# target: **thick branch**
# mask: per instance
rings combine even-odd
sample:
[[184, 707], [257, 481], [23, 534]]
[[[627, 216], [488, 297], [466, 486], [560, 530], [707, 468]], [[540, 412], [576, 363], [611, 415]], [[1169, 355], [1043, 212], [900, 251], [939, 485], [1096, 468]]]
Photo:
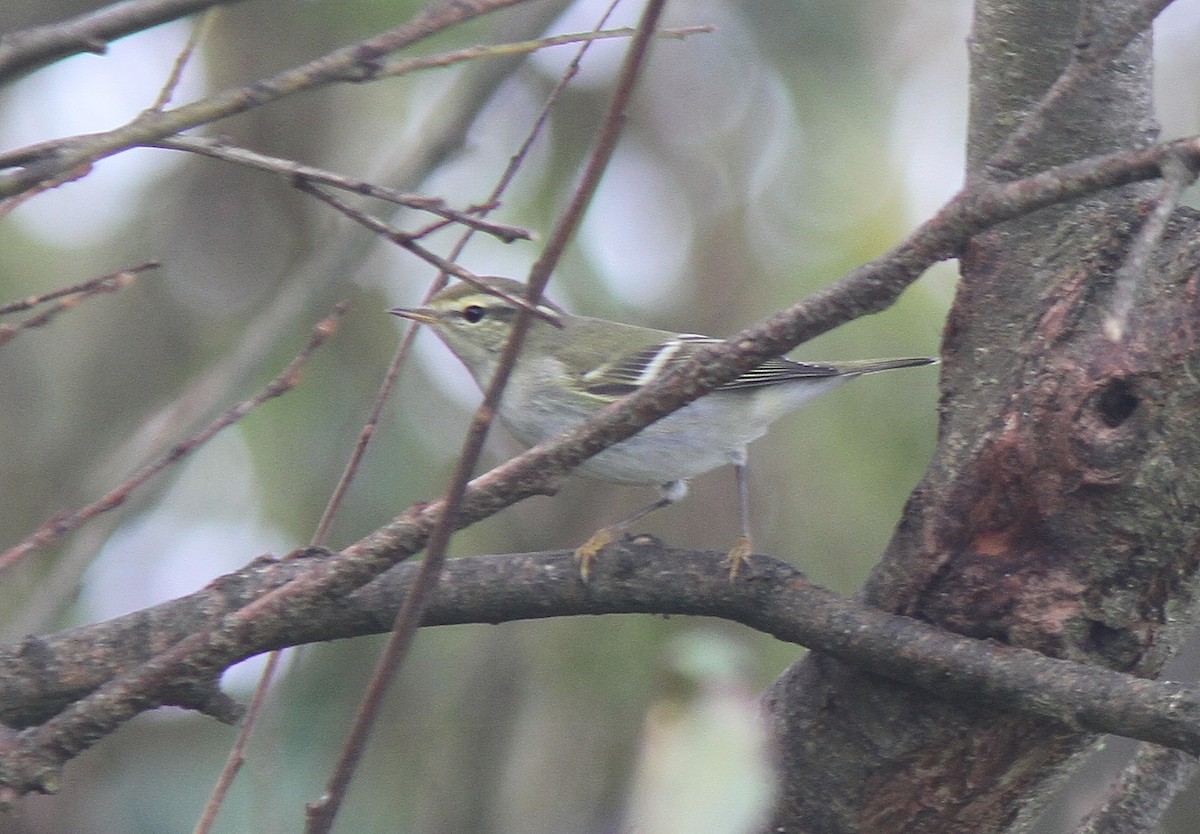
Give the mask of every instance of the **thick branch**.
[[[1050, 719], [1072, 729], [1114, 733], [1200, 754], [1200, 697], [1191, 686], [1139, 679], [1096, 667], [1050, 658], [1035, 652], [962, 637], [915, 620], [872, 609], [813, 584], [787, 563], [756, 555], [746, 575], [731, 584], [720, 553], [671, 549], [644, 537], [604, 553], [591, 583], [583, 585], [570, 551], [462, 558], [448, 561], [441, 584], [431, 597], [422, 623], [426, 626], [502, 622], [569, 616], [631, 613], [720, 617], [833, 656], [874, 674], [919, 687], [934, 695]], [[11, 727], [35, 723], [86, 692], [143, 663], [194, 632], [212, 629], [225, 617], [304, 573], [312, 559], [260, 560], [194, 594], [129, 615], [0, 648], [0, 718]], [[285, 612], [270, 634], [248, 634], [232, 662], [276, 648], [387, 632], [419, 568], [402, 564], [348, 597], [305, 612]], [[172, 692], [149, 699], [168, 703]]]

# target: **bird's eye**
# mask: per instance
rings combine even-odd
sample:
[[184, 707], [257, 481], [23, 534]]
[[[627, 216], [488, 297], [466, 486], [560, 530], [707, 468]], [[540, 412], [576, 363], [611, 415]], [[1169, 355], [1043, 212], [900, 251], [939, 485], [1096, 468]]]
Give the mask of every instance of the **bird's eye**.
[[484, 307], [479, 305], [471, 305], [463, 308], [462, 316], [467, 322], [472, 324], [480, 322], [485, 316], [486, 311]]

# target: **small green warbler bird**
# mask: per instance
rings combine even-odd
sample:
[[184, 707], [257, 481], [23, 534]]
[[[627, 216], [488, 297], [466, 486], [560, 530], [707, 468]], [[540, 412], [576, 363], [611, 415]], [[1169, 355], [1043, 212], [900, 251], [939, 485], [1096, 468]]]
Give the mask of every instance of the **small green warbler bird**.
[[[771, 423], [812, 399], [866, 373], [933, 364], [934, 358], [916, 358], [812, 364], [776, 357], [581, 463], [577, 473], [624, 484], [658, 486], [660, 499], [615, 524], [600, 530], [575, 552], [583, 580], [587, 581], [593, 559], [621, 533], [650, 512], [681, 500], [686, 495], [688, 479], [729, 463], [735, 467], [740, 501], [741, 535], [726, 559], [733, 580], [752, 552], [746, 472], [747, 444], [765, 434]], [[521, 442], [532, 446], [579, 424], [606, 405], [653, 382], [691, 356], [698, 348], [723, 341], [693, 334], [681, 334], [569, 314], [544, 298], [538, 306], [559, 324], [534, 316], [501, 402], [498, 417]], [[460, 360], [483, 388], [495, 372], [519, 307], [511, 301], [461, 282], [434, 295], [425, 307], [391, 309], [389, 313], [428, 325]], [[526, 286], [511, 279], [492, 277], [482, 279], [483, 286], [521, 300]]]

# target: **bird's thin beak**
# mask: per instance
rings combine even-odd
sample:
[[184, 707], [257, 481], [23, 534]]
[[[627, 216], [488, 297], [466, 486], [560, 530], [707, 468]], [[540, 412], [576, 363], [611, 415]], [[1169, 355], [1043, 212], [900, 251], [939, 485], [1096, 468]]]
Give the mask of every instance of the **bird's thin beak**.
[[436, 312], [428, 308], [405, 308], [399, 307], [388, 310], [390, 314], [421, 323], [430, 324], [435, 323], [438, 319]]

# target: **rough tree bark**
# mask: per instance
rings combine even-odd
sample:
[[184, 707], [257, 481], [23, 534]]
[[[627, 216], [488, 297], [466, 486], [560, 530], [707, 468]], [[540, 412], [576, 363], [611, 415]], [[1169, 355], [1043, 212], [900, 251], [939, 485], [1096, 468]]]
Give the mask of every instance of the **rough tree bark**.
[[[1200, 551], [1200, 406], [1196, 321], [1200, 240], [1195, 213], [1177, 210], [1139, 285], [1123, 340], [1109, 341], [1101, 326], [1112, 305], [1116, 272], [1161, 187], [1153, 184], [1111, 191], [1077, 203], [1046, 209], [978, 236], [961, 258], [961, 285], [946, 328], [938, 450], [929, 470], [910, 500], [905, 519], [861, 596], [871, 604], [966, 634], [1145, 676], [1154, 676], [1179, 639], [1178, 617], [1191, 606]], [[787, 671], [767, 694], [780, 738], [784, 793], [770, 832], [1014, 832], [1029, 823], [1072, 756], [1088, 747], [1093, 737], [1005, 712], [1002, 704], [945, 702], [813, 654]], [[1002, 169], [988, 162], [1066, 66], [1078, 43], [1082, 55], [1127, 17], [1133, 2], [1037, 3], [977, 2], [972, 37], [968, 180], [1030, 172], [1086, 155], [1145, 146], [1154, 136], [1149, 35], [1137, 37], [1118, 60], [1106, 63]]]

